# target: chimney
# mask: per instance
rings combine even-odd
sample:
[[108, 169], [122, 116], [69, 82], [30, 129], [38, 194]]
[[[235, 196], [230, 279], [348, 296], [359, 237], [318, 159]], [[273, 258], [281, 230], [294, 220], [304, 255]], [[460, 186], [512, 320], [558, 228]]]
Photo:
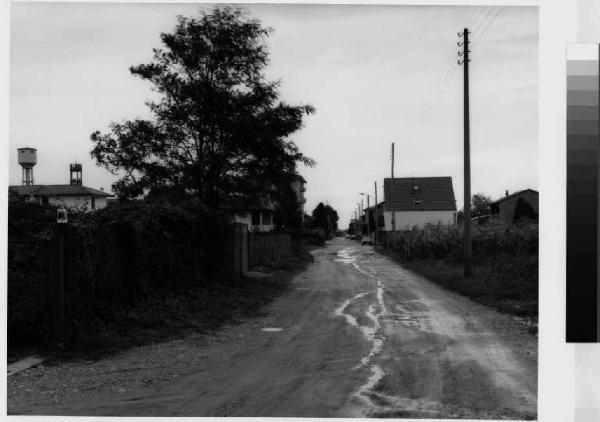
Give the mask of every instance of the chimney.
[[505, 196], [509, 196], [509, 191], [507, 190], [505, 190]]

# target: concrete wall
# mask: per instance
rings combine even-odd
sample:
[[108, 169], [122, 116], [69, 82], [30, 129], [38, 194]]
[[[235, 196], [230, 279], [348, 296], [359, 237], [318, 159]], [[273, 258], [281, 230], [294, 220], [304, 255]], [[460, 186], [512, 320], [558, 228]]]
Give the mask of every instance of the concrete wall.
[[248, 233], [248, 266], [251, 268], [258, 265], [267, 264], [287, 255], [291, 252], [291, 235], [287, 233]]
[[240, 223], [235, 223], [231, 225], [231, 248], [232, 268], [234, 277], [237, 277], [245, 272], [249, 270], [248, 263], [248, 234], [247, 225]]
[[232, 263], [232, 268], [234, 276], [238, 276], [255, 266], [268, 264], [277, 260], [291, 253], [291, 235], [287, 233], [261, 232], [249, 232], [247, 224], [239, 223], [231, 224], [229, 247]]
[[[449, 225], [455, 223], [455, 211], [395, 211], [395, 225], [397, 230], [411, 228], [414, 226], [422, 227], [426, 224], [437, 224], [439, 223]], [[385, 231], [392, 231], [392, 211], [384, 211], [385, 227], [380, 228]]]

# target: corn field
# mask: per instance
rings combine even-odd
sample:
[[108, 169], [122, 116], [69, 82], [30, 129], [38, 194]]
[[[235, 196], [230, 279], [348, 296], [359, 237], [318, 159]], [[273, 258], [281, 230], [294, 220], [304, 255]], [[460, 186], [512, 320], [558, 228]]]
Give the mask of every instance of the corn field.
[[[441, 225], [427, 225], [422, 228], [414, 228], [410, 230], [398, 232], [388, 238], [386, 242], [386, 247], [399, 254], [405, 260], [426, 259], [450, 259], [454, 261], [462, 260], [464, 239], [462, 226], [455, 225], [449, 226]], [[523, 221], [516, 224], [510, 225], [498, 220], [490, 220], [485, 223], [472, 225], [472, 250], [474, 259], [502, 254], [526, 256], [537, 255], [538, 251], [538, 223], [533, 221]]]

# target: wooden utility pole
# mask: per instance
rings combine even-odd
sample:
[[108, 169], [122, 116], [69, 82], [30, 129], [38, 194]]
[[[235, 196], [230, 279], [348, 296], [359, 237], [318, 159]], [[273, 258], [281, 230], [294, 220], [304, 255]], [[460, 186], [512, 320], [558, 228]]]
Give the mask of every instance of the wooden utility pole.
[[374, 185], [374, 194], [375, 206], [374, 204], [375, 210], [375, 218], [374, 237], [374, 245], [377, 245], [378, 237], [378, 212], [377, 191], [377, 183], [375, 180]]
[[471, 243], [471, 198], [470, 153], [470, 130], [469, 107], [469, 48], [469, 32], [468, 28], [464, 28], [463, 32], [458, 34], [464, 40], [458, 42], [459, 47], [462, 46], [463, 50], [458, 52], [459, 56], [458, 64], [463, 65], [464, 75], [464, 80], [463, 84], [464, 90], [464, 277], [468, 279], [471, 275], [472, 246]]
[[395, 213], [393, 209], [393, 198], [394, 176], [394, 161], [395, 157], [394, 146], [394, 142], [392, 142], [391, 147], [391, 175], [390, 190], [389, 207], [387, 207], [391, 210], [392, 216], [391, 220], [392, 226], [392, 233], [396, 231], [395, 222]]
[[361, 219], [362, 214], [361, 203], [359, 202], [357, 202], [357, 207], [358, 211], [357, 218], [357, 224], [359, 228], [360, 226], [360, 230], [358, 233], [358, 234], [362, 239], [362, 217]]
[[369, 240], [371, 235], [370, 220], [370, 203], [369, 198], [370, 200], [370, 195], [367, 194], [367, 211], [365, 215], [367, 220], [367, 235], [369, 238]]
[[363, 235], [362, 226], [362, 218], [365, 214], [364, 207], [364, 201], [362, 197], [361, 198], [361, 240]]

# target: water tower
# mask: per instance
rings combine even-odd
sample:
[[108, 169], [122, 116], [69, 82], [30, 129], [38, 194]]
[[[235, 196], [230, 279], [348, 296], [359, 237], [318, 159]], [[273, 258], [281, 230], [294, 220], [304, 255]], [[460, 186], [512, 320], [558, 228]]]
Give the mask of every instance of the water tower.
[[73, 185], [82, 186], [82, 165], [78, 163], [73, 163], [71, 164], [70, 165], [70, 184]]
[[22, 184], [26, 186], [31, 186], [34, 184], [33, 169], [37, 162], [37, 150], [34, 148], [24, 147], [26, 148], [18, 148], [18, 162], [22, 169]]

